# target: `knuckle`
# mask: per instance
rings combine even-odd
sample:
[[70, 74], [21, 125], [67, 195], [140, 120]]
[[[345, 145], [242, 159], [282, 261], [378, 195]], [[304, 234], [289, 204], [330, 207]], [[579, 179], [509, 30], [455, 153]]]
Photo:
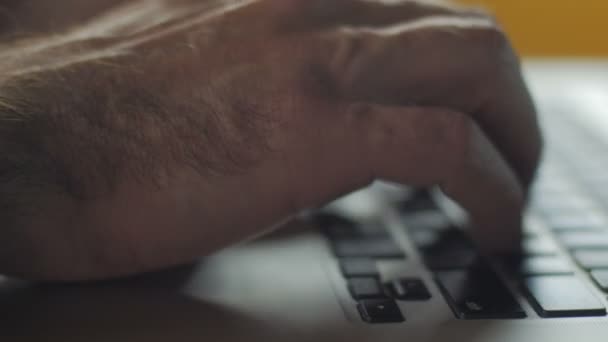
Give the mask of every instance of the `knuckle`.
[[476, 86], [483, 95], [495, 91], [494, 86], [487, 87], [490, 85], [499, 85], [509, 83], [518, 71], [520, 61], [507, 35], [498, 25], [484, 25], [470, 32], [470, 37], [473, 44], [470, 63], [471, 70], [474, 70], [477, 80]]
[[480, 38], [485, 46], [492, 48], [499, 48], [501, 49], [510, 48], [510, 42], [508, 37], [505, 31], [501, 27], [496, 24], [491, 24], [480, 30]]
[[489, 25], [476, 31], [476, 42], [482, 51], [480, 51], [485, 58], [486, 64], [486, 71], [493, 73], [497, 73], [505, 69], [505, 67], [516, 65], [518, 59], [507, 34], [503, 29], [496, 25]]
[[331, 39], [331, 47], [327, 50], [330, 54], [329, 59], [329, 69], [333, 79], [339, 88], [344, 89], [349, 89], [356, 85], [362, 71], [362, 68], [366, 63], [361, 62], [371, 57], [367, 55], [373, 50], [370, 45], [372, 41], [368, 35], [361, 32], [357, 32], [351, 29], [342, 29], [333, 33]]

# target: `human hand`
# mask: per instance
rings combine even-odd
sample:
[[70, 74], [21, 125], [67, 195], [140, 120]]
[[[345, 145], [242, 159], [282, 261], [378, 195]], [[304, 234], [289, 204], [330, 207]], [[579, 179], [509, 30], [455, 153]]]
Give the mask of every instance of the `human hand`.
[[[316, 207], [378, 179], [418, 186], [437, 185], [471, 214], [474, 238], [488, 251], [507, 250], [518, 243], [527, 190], [539, 160], [541, 140], [534, 108], [521, 76], [519, 62], [502, 30], [491, 19], [476, 11], [424, 1], [271, 0], [259, 1], [215, 1], [167, 0], [163, 2], [135, 1], [79, 28], [50, 51], [12, 61], [11, 75], [17, 84], [27, 85], [25, 94], [48, 112], [29, 116], [28, 127], [51, 122], [36, 143], [48, 147], [45, 156], [67, 183], [41, 200], [43, 213], [27, 224], [25, 239], [38, 257], [28, 266], [4, 264], [7, 271], [51, 279], [99, 278], [141, 272], [188, 261], [264, 231], [304, 208]], [[24, 75], [36, 73], [46, 82], [23, 82]]]

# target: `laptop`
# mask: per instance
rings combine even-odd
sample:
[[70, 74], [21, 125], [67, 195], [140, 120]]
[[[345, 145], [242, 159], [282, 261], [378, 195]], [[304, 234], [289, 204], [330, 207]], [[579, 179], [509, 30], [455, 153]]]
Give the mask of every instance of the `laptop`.
[[547, 150], [526, 218], [521, 260], [497, 260], [481, 255], [458, 224], [461, 211], [434, 189], [413, 189], [380, 182], [341, 199], [320, 210], [308, 212], [278, 232], [225, 250], [191, 265], [129, 279], [82, 285], [48, 285], [32, 284], [15, 279], [0, 279], [0, 340], [5, 341], [317, 341], [380, 342], [384, 341], [485, 342], [515, 342], [538, 341], [565, 342], [608, 342], [608, 156], [608, 62], [536, 60], [525, 63], [525, 72], [539, 107], [547, 141]]

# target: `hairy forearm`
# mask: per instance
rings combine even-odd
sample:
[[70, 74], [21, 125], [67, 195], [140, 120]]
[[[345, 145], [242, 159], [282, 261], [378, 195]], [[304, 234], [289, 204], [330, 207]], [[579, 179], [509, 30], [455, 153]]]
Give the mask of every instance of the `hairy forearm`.
[[[86, 64], [50, 74], [29, 75], [7, 88], [18, 89], [6, 92], [1, 120], [0, 201], [1, 237], [0, 272], [64, 279], [126, 274], [181, 262], [224, 245], [236, 236], [225, 231], [226, 223], [217, 221], [217, 217], [233, 215], [213, 205], [235, 201], [234, 211], [240, 211], [237, 201], [221, 196], [238, 192], [232, 178], [237, 179], [255, 165], [255, 145], [243, 150], [243, 139], [254, 139], [245, 125], [234, 125], [229, 120], [216, 117], [218, 110], [203, 101], [172, 107], [147, 79], [146, 87], [135, 87], [133, 79], [113, 79], [105, 66], [103, 75], [94, 70], [99, 66]], [[174, 247], [181, 253], [163, 252], [162, 243], [170, 250]], [[191, 241], [192, 245], [186, 246], [182, 241]]]
[[136, 48], [125, 51], [114, 48], [123, 41], [120, 36], [111, 44], [89, 40], [58, 42], [53, 48], [22, 54], [41, 41], [4, 43], [6, 57], [0, 67], [0, 196], [1, 241], [0, 272], [52, 279], [78, 279], [127, 274], [185, 261], [218, 248], [255, 232], [228, 232], [239, 227], [238, 222], [217, 218], [234, 216], [220, 205], [232, 202], [234, 211], [241, 213], [240, 220], [262, 219], [260, 226], [273, 222], [264, 222], [264, 217], [276, 217], [276, 213], [248, 218], [244, 214], [248, 199], [232, 199], [246, 180], [253, 181], [257, 174], [250, 170], [271, 166], [258, 164], [260, 155], [268, 149], [264, 126], [267, 122], [259, 109], [235, 96], [228, 97], [227, 89], [209, 82], [209, 74], [200, 70], [201, 56], [178, 40], [165, 52], [166, 47], [155, 49], [153, 40], [146, 41], [145, 53]]

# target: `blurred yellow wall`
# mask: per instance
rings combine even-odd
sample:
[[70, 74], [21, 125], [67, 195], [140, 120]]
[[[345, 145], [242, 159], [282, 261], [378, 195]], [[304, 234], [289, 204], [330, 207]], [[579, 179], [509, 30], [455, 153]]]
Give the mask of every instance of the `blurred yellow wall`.
[[608, 0], [456, 0], [462, 3], [481, 5], [492, 10], [508, 32], [519, 52], [527, 56], [608, 56]]

